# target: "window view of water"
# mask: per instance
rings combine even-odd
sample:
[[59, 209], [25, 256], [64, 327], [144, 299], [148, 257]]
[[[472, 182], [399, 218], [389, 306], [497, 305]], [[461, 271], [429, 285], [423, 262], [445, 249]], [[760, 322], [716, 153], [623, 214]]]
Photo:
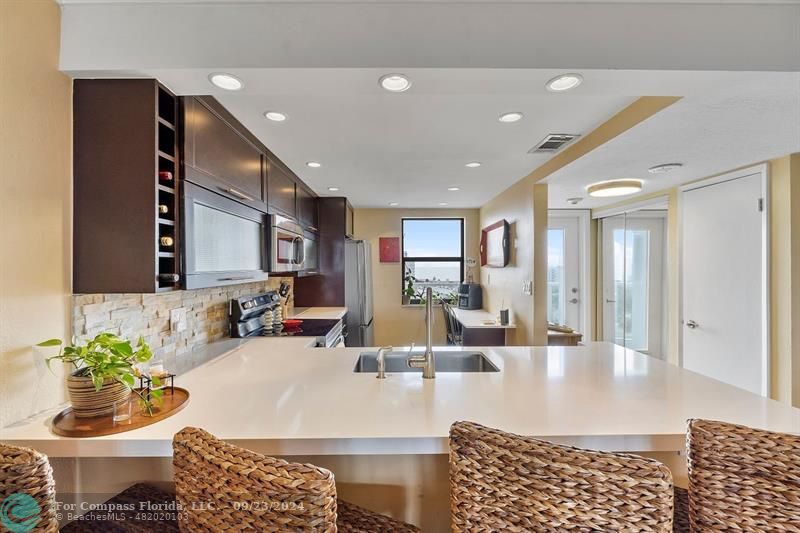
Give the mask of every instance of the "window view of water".
[[427, 286], [432, 288], [435, 300], [455, 301], [458, 286], [463, 279], [463, 219], [403, 219], [403, 288], [402, 293], [403, 303], [422, 303]]

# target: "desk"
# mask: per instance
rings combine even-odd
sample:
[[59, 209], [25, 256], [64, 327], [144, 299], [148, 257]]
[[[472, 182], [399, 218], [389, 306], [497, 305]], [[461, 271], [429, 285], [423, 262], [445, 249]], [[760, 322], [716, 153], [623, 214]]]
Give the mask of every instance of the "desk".
[[582, 334], [577, 332], [562, 332], [548, 329], [548, 346], [578, 346], [582, 339]]
[[502, 325], [497, 321], [496, 315], [485, 310], [466, 310], [453, 307], [452, 309], [455, 317], [462, 326], [462, 345], [467, 346], [506, 346], [505, 336], [506, 330], [517, 328], [513, 323]]

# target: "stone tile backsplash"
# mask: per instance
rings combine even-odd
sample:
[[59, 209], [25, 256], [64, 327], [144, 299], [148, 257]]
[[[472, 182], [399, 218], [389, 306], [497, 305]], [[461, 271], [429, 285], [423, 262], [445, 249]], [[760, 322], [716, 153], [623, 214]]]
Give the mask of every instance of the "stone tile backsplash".
[[[278, 289], [282, 280], [292, 284], [293, 278], [275, 278], [263, 282], [231, 286], [151, 294], [89, 294], [73, 295], [73, 335], [79, 339], [91, 338], [104, 331], [112, 332], [135, 341], [142, 335], [157, 357], [179, 356], [201, 346], [228, 336], [228, 303], [231, 298]], [[187, 319], [187, 328], [180, 332], [172, 332], [170, 325], [170, 311], [185, 308]], [[290, 296], [289, 306], [294, 302]]]

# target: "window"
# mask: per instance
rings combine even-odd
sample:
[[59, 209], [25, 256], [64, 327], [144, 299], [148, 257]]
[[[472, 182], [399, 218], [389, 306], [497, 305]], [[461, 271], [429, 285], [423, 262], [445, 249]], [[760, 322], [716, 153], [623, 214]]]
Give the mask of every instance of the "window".
[[402, 304], [417, 304], [424, 303], [424, 295], [427, 287], [432, 287], [435, 302], [446, 301], [456, 303], [458, 285], [463, 281], [464, 265], [464, 221], [459, 218], [403, 218], [402, 223]]
[[565, 231], [563, 228], [550, 228], [547, 233], [548, 237], [547, 243], [548, 247], [548, 261], [547, 282], [548, 298], [547, 302], [548, 306], [548, 322], [556, 324], [566, 324], [565, 313], [565, 253], [564, 247]]

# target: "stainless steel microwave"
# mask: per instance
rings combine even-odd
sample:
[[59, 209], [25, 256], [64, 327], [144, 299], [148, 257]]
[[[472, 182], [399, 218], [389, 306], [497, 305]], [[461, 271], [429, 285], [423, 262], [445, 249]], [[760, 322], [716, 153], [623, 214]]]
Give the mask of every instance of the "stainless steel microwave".
[[268, 242], [270, 231], [270, 222], [267, 214], [188, 182], [184, 182], [183, 193], [183, 220], [185, 288], [190, 289], [253, 282], [267, 279], [269, 270], [268, 253]]
[[279, 215], [271, 215], [271, 249], [270, 258], [271, 272], [298, 272], [305, 269], [305, 239], [303, 229], [300, 225], [289, 219]]

